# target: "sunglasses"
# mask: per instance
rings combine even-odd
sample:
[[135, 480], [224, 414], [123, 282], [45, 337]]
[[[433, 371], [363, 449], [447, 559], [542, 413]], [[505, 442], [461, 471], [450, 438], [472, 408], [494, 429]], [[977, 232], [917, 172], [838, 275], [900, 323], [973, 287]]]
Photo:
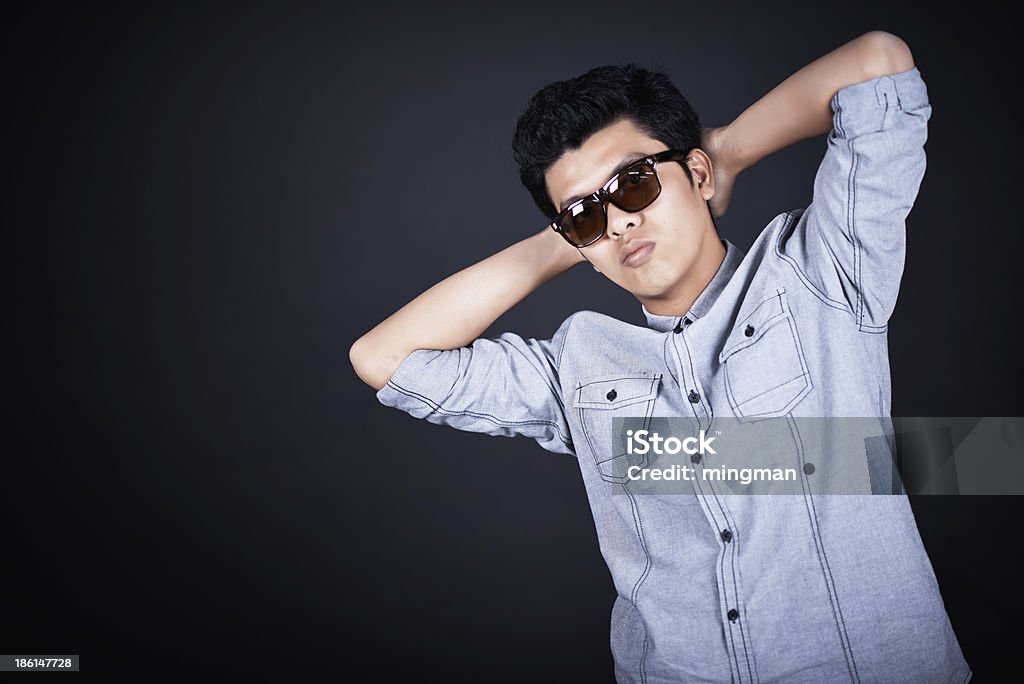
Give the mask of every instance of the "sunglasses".
[[634, 162], [619, 172], [600, 189], [588, 196], [575, 201], [560, 213], [550, 225], [557, 232], [569, 243], [578, 248], [589, 246], [603, 237], [607, 227], [607, 206], [609, 202], [624, 211], [633, 213], [645, 209], [660, 196], [662, 185], [655, 168], [659, 162], [683, 160], [687, 153], [680, 150], [666, 150]]

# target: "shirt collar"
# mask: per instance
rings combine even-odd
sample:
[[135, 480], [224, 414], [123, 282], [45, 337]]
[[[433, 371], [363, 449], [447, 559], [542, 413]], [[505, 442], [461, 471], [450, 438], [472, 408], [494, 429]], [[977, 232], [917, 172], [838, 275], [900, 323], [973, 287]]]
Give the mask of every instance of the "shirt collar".
[[[694, 321], [705, 315], [711, 308], [741, 262], [743, 255], [737, 246], [726, 239], [720, 239], [726, 251], [723, 261], [718, 270], [708, 284], [696, 299], [685, 316]], [[683, 315], [672, 316], [651, 314], [642, 303], [642, 309], [649, 327], [662, 332], [673, 330], [682, 319]]]

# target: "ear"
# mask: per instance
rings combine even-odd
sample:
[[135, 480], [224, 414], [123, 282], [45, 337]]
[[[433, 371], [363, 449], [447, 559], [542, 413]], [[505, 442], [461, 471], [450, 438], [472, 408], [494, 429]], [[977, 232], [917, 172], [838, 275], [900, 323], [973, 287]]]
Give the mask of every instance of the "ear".
[[713, 164], [708, 154], [700, 148], [693, 148], [688, 156], [687, 165], [691, 172], [694, 190], [698, 192], [705, 201], [709, 200], [715, 195], [715, 181]]

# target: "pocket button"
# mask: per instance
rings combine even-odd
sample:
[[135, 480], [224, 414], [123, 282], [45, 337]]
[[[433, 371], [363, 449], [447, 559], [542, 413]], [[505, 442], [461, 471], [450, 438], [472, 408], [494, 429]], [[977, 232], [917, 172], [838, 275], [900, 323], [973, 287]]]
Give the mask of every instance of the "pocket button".
[[616, 398], [617, 394], [614, 388], [607, 393], [606, 397], [609, 401], [613, 401]]

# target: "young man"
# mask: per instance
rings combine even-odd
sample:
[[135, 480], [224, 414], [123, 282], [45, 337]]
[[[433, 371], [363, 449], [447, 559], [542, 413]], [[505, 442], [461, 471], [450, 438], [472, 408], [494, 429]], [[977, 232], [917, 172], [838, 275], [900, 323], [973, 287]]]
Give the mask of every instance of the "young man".
[[[524, 183], [552, 223], [542, 231], [438, 283], [361, 337], [349, 351], [356, 373], [377, 391], [379, 401], [435, 423], [495, 435], [531, 437], [547, 450], [578, 457], [604, 555], [618, 593], [612, 612], [611, 645], [619, 682], [966, 682], [970, 677], [905, 496], [823, 495], [797, 426], [784, 446], [800, 467], [800, 493], [783, 496], [727, 496], [726, 488], [695, 480], [691, 496], [648, 496], [626, 473], [633, 457], [611, 445], [613, 417], [685, 416], [704, 429], [723, 417], [741, 419], [861, 416], [887, 417], [891, 409], [886, 331], [903, 269], [905, 221], [923, 178], [929, 104], [925, 85], [906, 44], [893, 34], [873, 30], [800, 69], [723, 128], [702, 130], [691, 107], [664, 76], [632, 65], [600, 68], [537, 92], [517, 127], [515, 149]], [[725, 213], [736, 175], [790, 143], [829, 132], [809, 207], [781, 214], [771, 221], [746, 254], [717, 234], [714, 218]], [[570, 315], [550, 339], [477, 338], [493, 321], [537, 287], [583, 260], [639, 299], [648, 327], [634, 326], [588, 310]], [[703, 468], [701, 453], [692, 454], [694, 471]]]

